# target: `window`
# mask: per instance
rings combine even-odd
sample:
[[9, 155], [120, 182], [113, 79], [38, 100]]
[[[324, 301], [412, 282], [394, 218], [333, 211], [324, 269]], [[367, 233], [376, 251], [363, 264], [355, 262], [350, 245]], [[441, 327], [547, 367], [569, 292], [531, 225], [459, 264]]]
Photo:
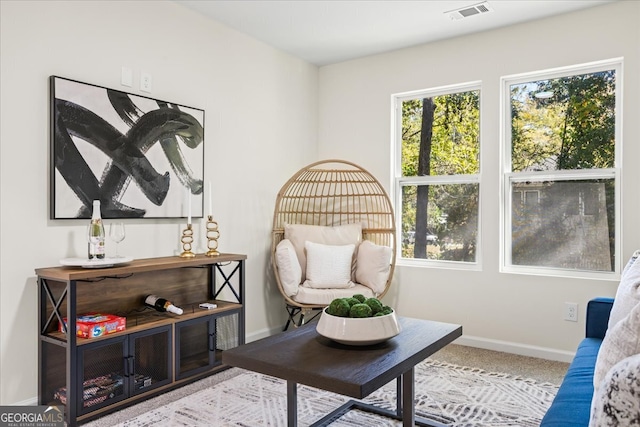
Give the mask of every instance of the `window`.
[[478, 83], [469, 84], [394, 95], [395, 117], [395, 183], [397, 212], [402, 212], [398, 217], [398, 234], [401, 238], [401, 259], [411, 259], [426, 263], [455, 262], [460, 266], [467, 264], [474, 265], [477, 261], [479, 196], [479, 151], [480, 91]]
[[617, 60], [503, 78], [504, 120], [504, 154], [503, 271], [588, 277], [617, 272], [619, 200], [619, 171], [616, 166], [620, 151], [619, 122], [621, 115], [620, 79], [621, 62]]

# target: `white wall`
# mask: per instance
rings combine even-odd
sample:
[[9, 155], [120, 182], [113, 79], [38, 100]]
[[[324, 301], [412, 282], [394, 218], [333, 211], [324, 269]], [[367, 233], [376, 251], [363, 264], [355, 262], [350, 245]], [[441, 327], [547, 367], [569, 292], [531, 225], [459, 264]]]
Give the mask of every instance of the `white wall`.
[[[58, 265], [59, 259], [86, 253], [85, 220], [48, 220], [49, 159], [48, 76], [55, 75], [139, 94], [139, 71], [149, 72], [153, 79], [152, 97], [205, 109], [205, 181], [214, 181], [214, 212], [220, 228], [219, 248], [222, 252], [247, 254], [247, 335], [252, 336], [282, 325], [285, 319], [282, 300], [270, 275], [269, 256], [271, 219], [277, 191], [296, 170], [317, 159], [317, 67], [283, 53], [173, 3], [161, 1], [4, 1], [0, 2], [1, 36], [0, 230], [1, 235], [0, 274], [0, 404], [32, 402], [37, 393], [37, 291], [34, 268]], [[120, 244], [120, 252], [138, 258], [173, 255], [179, 248], [179, 220], [128, 220], [126, 240]], [[134, 89], [119, 86], [122, 66], [134, 69]], [[204, 240], [201, 222], [196, 221], [196, 233]]]
[[[566, 15], [327, 66], [320, 69], [319, 90], [319, 158], [343, 157], [360, 163], [391, 188], [390, 151], [391, 115], [390, 106], [391, 94], [408, 91], [481, 80], [481, 162], [482, 174], [481, 195], [482, 271], [462, 271], [401, 266], [396, 269], [392, 298], [400, 314], [463, 324], [465, 343], [566, 360], [584, 334], [584, 311], [588, 300], [595, 296], [614, 296], [616, 282], [528, 276], [499, 273], [499, 191], [500, 173], [499, 96], [501, 76], [624, 56], [623, 177], [623, 262], [640, 246], [640, 224], [637, 220], [640, 204], [638, 193], [640, 149], [640, 33], [637, 23], [640, 18], [640, 1], [623, 1]], [[578, 302], [581, 315], [577, 323], [562, 320], [564, 302]]]

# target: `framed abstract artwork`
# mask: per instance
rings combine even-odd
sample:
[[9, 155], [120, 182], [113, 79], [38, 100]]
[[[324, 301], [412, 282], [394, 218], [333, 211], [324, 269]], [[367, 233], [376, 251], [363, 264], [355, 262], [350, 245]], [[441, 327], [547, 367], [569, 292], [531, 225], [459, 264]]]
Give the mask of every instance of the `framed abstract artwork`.
[[204, 110], [132, 94], [55, 76], [50, 76], [51, 100], [51, 142], [50, 219], [91, 218], [92, 200], [100, 200], [102, 218], [181, 218], [190, 215], [196, 218], [203, 216], [204, 142]]

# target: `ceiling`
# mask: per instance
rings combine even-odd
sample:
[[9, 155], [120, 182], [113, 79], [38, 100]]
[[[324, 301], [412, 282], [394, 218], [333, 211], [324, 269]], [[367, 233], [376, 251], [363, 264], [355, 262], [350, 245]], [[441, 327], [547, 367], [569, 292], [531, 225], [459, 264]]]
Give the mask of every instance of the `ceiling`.
[[480, 4], [483, 0], [424, 0], [420, 1], [388, 0], [278, 0], [174, 0], [174, 1], [275, 47], [319, 66], [335, 63], [370, 55], [515, 24], [596, 6], [618, 0], [486, 0], [489, 11], [454, 20], [446, 12]]

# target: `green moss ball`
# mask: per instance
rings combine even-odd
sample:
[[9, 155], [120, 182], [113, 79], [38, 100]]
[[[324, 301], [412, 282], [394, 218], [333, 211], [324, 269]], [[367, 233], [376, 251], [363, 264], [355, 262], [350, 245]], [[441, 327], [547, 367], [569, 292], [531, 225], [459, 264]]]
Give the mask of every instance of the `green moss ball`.
[[372, 310], [367, 304], [361, 303], [352, 306], [349, 313], [349, 317], [356, 318], [362, 318], [371, 317], [372, 315]]
[[352, 298], [353, 298], [357, 299], [360, 303], [364, 303], [365, 302], [367, 298], [364, 295], [360, 294], [354, 294]]
[[376, 298], [368, 298], [364, 303], [368, 305], [371, 308], [373, 315], [383, 311], [383, 306], [381, 302]]
[[337, 298], [332, 301], [327, 309], [327, 313], [331, 315], [342, 317], [349, 317], [350, 310], [351, 306], [344, 298]]
[[350, 307], [354, 306], [353, 305], [361, 303], [362, 302], [357, 299], [352, 297], [348, 297], [350, 298], [342, 298], [347, 301]]

